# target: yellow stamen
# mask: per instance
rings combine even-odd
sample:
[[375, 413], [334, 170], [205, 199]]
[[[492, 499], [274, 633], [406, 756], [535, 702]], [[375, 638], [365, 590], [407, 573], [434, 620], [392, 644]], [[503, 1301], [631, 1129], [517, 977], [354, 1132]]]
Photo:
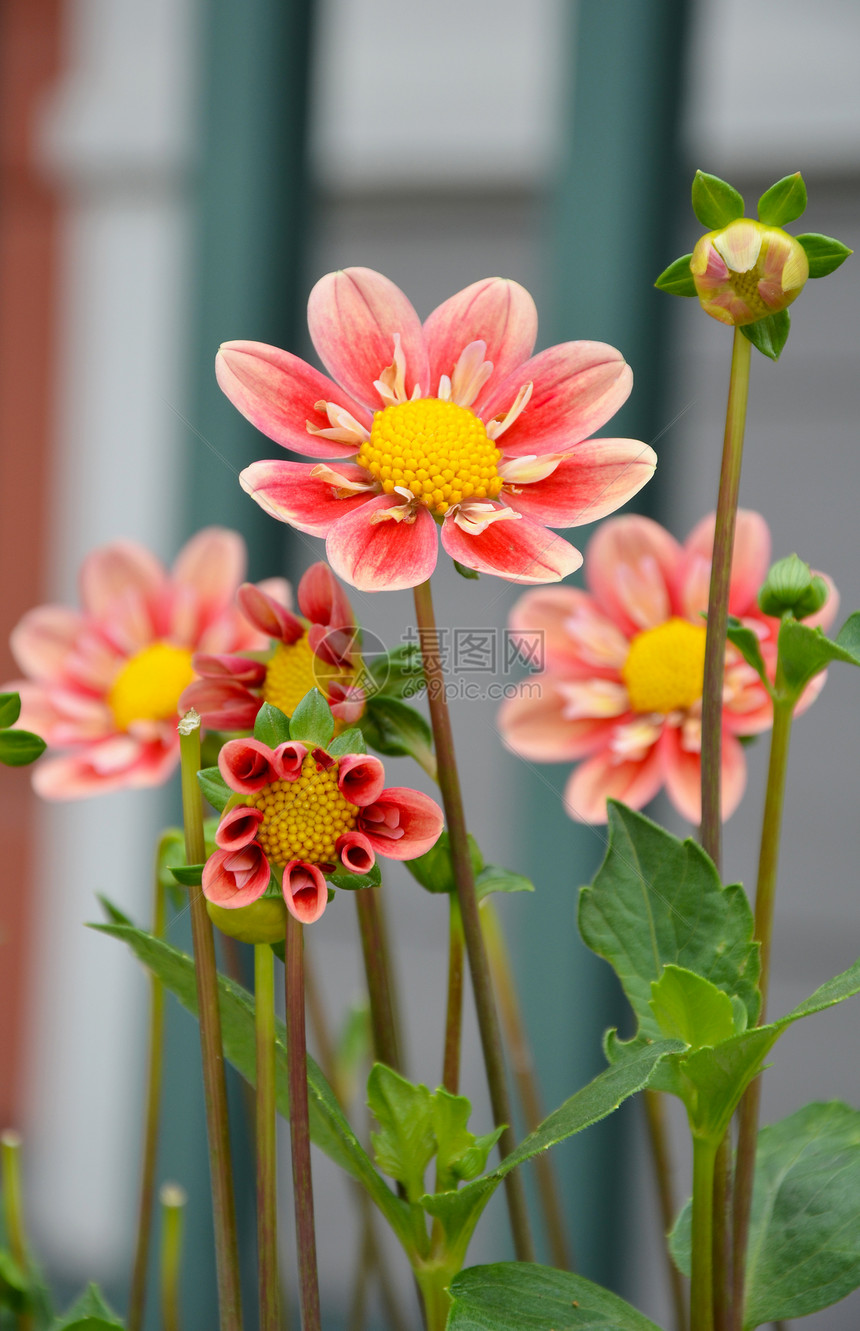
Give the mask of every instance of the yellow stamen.
[[331, 664], [316, 656], [305, 635], [291, 644], [279, 643], [268, 664], [263, 690], [265, 700], [290, 717], [306, 694], [316, 687], [325, 695], [330, 682], [337, 681], [347, 684], [352, 680], [352, 673], [349, 669]]
[[244, 801], [248, 806], [263, 809], [264, 817], [257, 831], [257, 838], [269, 860], [282, 866], [295, 859], [315, 864], [336, 863], [335, 845], [339, 837], [356, 826], [358, 808], [347, 801], [337, 786], [338, 764], [319, 770], [312, 753], [308, 753], [303, 762], [301, 776], [294, 782], [278, 780]]
[[663, 624], [639, 634], [632, 641], [627, 659], [621, 673], [629, 694], [632, 710], [639, 713], [668, 713], [689, 708], [702, 697], [706, 628], [679, 618], [672, 618]]
[[122, 668], [111, 686], [107, 699], [118, 730], [125, 731], [135, 720], [157, 720], [168, 719], [176, 715], [179, 696], [194, 678], [191, 650], [164, 642], [156, 642], [136, 653]]
[[451, 505], [470, 499], [497, 499], [503, 483], [496, 470], [501, 454], [488, 437], [483, 422], [471, 411], [450, 401], [428, 398], [392, 405], [374, 414], [370, 440], [362, 444], [356, 460], [381, 483], [384, 492], [390, 494], [397, 488], [409, 490], [419, 502], [438, 515], [443, 515]]

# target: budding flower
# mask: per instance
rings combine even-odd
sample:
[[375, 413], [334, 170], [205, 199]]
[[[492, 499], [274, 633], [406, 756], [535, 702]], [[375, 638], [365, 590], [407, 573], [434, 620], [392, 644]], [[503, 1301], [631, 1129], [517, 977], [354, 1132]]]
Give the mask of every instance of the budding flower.
[[725, 324], [744, 326], [785, 309], [795, 300], [809, 277], [809, 262], [803, 246], [792, 236], [781, 229], [746, 218], [731, 221], [724, 229], [709, 232], [698, 240], [691, 257], [690, 268], [698, 297], [704, 311]]
[[758, 604], [764, 614], [780, 618], [789, 611], [795, 619], [800, 620], [818, 612], [829, 599], [830, 589], [825, 579], [812, 573], [809, 565], [793, 554], [773, 564], [758, 595]]

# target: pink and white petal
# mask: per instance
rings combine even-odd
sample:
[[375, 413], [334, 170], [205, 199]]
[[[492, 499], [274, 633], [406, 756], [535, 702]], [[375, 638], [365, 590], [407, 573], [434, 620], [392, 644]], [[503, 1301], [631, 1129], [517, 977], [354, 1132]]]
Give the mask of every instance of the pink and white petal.
[[828, 588], [828, 597], [821, 609], [815, 613], [807, 617], [802, 621], [809, 627], [819, 627], [826, 633], [834, 622], [840, 605], [840, 595], [832, 579], [829, 575], [813, 570], [815, 574], [823, 579]]
[[486, 359], [494, 364], [492, 374], [471, 407], [481, 416], [481, 405], [501, 382], [531, 356], [537, 334], [538, 319], [536, 307], [530, 294], [515, 281], [496, 277], [477, 281], [451, 297], [436, 308], [423, 325], [428, 349], [430, 372], [430, 391], [436, 392], [441, 375], [451, 376], [463, 349], [474, 340], [482, 340], [486, 345]]
[[215, 842], [219, 848], [227, 850], [236, 850], [248, 845], [255, 840], [259, 827], [265, 816], [263, 810], [246, 806], [236, 806], [224, 813], [216, 831]]
[[436, 525], [428, 509], [420, 505], [414, 510], [414, 520], [373, 520], [385, 510], [404, 507], [399, 495], [382, 495], [364, 501], [360, 511], [349, 512], [331, 527], [326, 542], [327, 557], [336, 574], [349, 584], [363, 591], [396, 590], [415, 586], [427, 580], [435, 568], [438, 552]]
[[570, 720], [565, 715], [565, 701], [551, 676], [539, 676], [519, 683], [517, 694], [504, 700], [498, 715], [497, 724], [507, 747], [517, 755], [531, 761], [554, 762], [575, 760], [593, 752], [607, 743], [614, 725], [613, 720]]
[[576, 821], [598, 824], [607, 823], [607, 799], [617, 799], [635, 809], [640, 809], [654, 798], [663, 783], [663, 770], [658, 750], [660, 746], [656, 745], [644, 760], [617, 762], [609, 749], [597, 754], [576, 768], [566, 784], [563, 800], [566, 813]]
[[[697, 750], [687, 750], [681, 744], [683, 730], [665, 726], [660, 745], [664, 768], [667, 794], [682, 816], [696, 826], [701, 820], [701, 753]], [[721, 806], [723, 820], [728, 819], [738, 807], [746, 785], [746, 760], [739, 740], [723, 728], [722, 740], [721, 781]]]
[[367, 837], [355, 829], [338, 838], [335, 849], [338, 857], [345, 868], [350, 872], [358, 874], [365, 874], [369, 872], [375, 863], [375, 853]]
[[682, 556], [681, 547], [667, 531], [651, 519], [635, 515], [605, 521], [588, 544], [585, 577], [599, 606], [629, 636], [662, 623], [673, 614], [671, 591], [677, 577], [677, 569]]
[[519, 486], [505, 487], [504, 497], [509, 506], [546, 526], [565, 528], [593, 522], [610, 514], [627, 502], [652, 478], [656, 465], [656, 453], [647, 445], [634, 440], [595, 439], [584, 442], [562, 460], [551, 474], [540, 480]]
[[530, 651], [542, 653], [547, 668], [570, 678], [617, 678], [629, 652], [629, 642], [616, 625], [602, 615], [587, 592], [571, 587], [546, 587], [527, 592], [517, 601], [510, 615], [510, 625], [524, 655]]
[[306, 746], [299, 741], [289, 740], [278, 746], [273, 755], [273, 762], [279, 778], [292, 782], [298, 780], [301, 775], [303, 763], [308, 751]]
[[[765, 579], [770, 562], [771, 542], [769, 529], [763, 517], [755, 511], [738, 509], [737, 516], [729, 595], [729, 608], [731, 615], [742, 616], [750, 612], [757, 613], [756, 596]], [[710, 514], [698, 523], [683, 544], [685, 566], [696, 560], [706, 560], [709, 568], [711, 563], [715, 521], [715, 514]]]
[[130, 540], [119, 540], [92, 551], [81, 565], [79, 581], [81, 601], [86, 611], [98, 618], [112, 616], [119, 601], [127, 604], [131, 595], [133, 605], [139, 602], [148, 607], [156, 607], [168, 586], [168, 576], [161, 562], [143, 546]]
[[291, 645], [305, 635], [305, 626], [301, 620], [257, 585], [245, 582], [239, 589], [237, 595], [237, 602], [244, 616], [262, 636]]
[[240, 654], [210, 654], [197, 652], [192, 656], [192, 666], [197, 675], [210, 680], [226, 680], [243, 684], [247, 687], [256, 687], [262, 684], [266, 677], [267, 667], [265, 663]]
[[214, 526], [203, 529], [190, 539], [179, 553], [173, 565], [172, 578], [175, 588], [190, 591], [198, 609], [200, 626], [218, 618], [230, 605], [244, 576], [247, 562], [247, 553], [244, 540], [236, 531]]
[[481, 533], [471, 534], [463, 530], [454, 518], [446, 518], [442, 526], [441, 539], [446, 552], [455, 560], [479, 572], [492, 574], [519, 584], [551, 583], [559, 581], [582, 566], [582, 555], [569, 542], [524, 515], [514, 520], [490, 522]]
[[202, 879], [202, 890], [205, 897], [214, 904], [230, 909], [239, 908], [251, 904], [262, 896], [268, 886], [271, 876], [270, 865], [259, 844], [253, 843], [238, 849], [217, 849], [204, 864]]
[[330, 401], [345, 409], [367, 428], [371, 422], [370, 415], [327, 377], [298, 357], [275, 347], [251, 341], [232, 341], [222, 345], [216, 358], [215, 367], [219, 386], [232, 403], [256, 428], [282, 446], [311, 457], [328, 458], [349, 456], [355, 452], [355, 444], [335, 441], [308, 433], [307, 422], [321, 429], [329, 428], [328, 415], [316, 405]]
[[[331, 485], [313, 475], [314, 465], [275, 460], [264, 460], [251, 465], [240, 473], [240, 483], [243, 489], [271, 516], [309, 534], [324, 537], [335, 522], [369, 502], [366, 491], [340, 499]], [[350, 469], [366, 478], [367, 474], [360, 467], [342, 463], [340, 470]]]
[[247, 686], [237, 681], [209, 679], [200, 679], [192, 682], [180, 696], [178, 710], [181, 714], [193, 707], [199, 713], [203, 726], [208, 729], [230, 731], [251, 730], [264, 699], [248, 691]]
[[512, 456], [565, 452], [603, 426], [626, 401], [632, 386], [632, 372], [619, 351], [603, 343], [578, 341], [551, 347], [529, 360], [500, 383], [482, 406], [481, 416], [487, 422], [506, 413], [524, 384], [532, 382], [533, 391], [526, 408], [501, 436], [503, 451]]
[[10, 644], [13, 655], [20, 669], [33, 679], [43, 681], [58, 681], [63, 678], [70, 658], [76, 651], [85, 622], [82, 616], [76, 611], [61, 605], [44, 605], [32, 609], [23, 616], [10, 634]]
[[314, 624], [330, 629], [342, 628], [353, 629], [356, 621], [349, 599], [325, 562], [319, 561], [307, 569], [299, 584], [297, 594], [299, 607], [303, 615]]
[[435, 845], [443, 829], [444, 821], [442, 810], [429, 796], [409, 788], [389, 788], [382, 791], [376, 802], [360, 810], [357, 822], [358, 828], [367, 838], [376, 853], [397, 860], [410, 860], [424, 853]]
[[347, 754], [338, 760], [337, 787], [348, 802], [360, 807], [370, 804], [377, 800], [384, 788], [385, 774], [382, 762], [376, 756], [363, 754]]
[[277, 761], [276, 752], [258, 740], [251, 738], [243, 738], [229, 741], [220, 750], [218, 764], [221, 775], [230, 789], [238, 793], [255, 793], [267, 785], [281, 778], [282, 774]]
[[365, 710], [366, 696], [364, 690], [359, 687], [342, 685], [335, 681], [328, 681], [327, 686], [328, 700], [334, 717], [349, 726], [358, 720]]
[[162, 784], [177, 766], [179, 754], [178, 743], [167, 748], [157, 745], [141, 745], [129, 740], [120, 751], [112, 738], [103, 744], [92, 745], [79, 754], [47, 759], [38, 764], [33, 774], [33, 787], [43, 798], [55, 800], [79, 798], [125, 788], [142, 788]]
[[380, 400], [374, 383], [394, 360], [395, 334], [399, 335], [401, 348], [406, 360], [406, 396], [410, 398], [417, 384], [423, 397], [429, 393], [429, 369], [424, 335], [418, 315], [404, 293], [386, 277], [368, 268], [353, 267], [328, 274], [318, 281], [311, 292], [308, 304], [308, 327], [314, 347], [330, 374], [348, 392], [372, 410], [379, 409]]
[[287, 909], [302, 925], [316, 922], [322, 915], [328, 902], [328, 889], [324, 878], [320, 870], [316, 865], [295, 860], [288, 863], [284, 868], [282, 890]]

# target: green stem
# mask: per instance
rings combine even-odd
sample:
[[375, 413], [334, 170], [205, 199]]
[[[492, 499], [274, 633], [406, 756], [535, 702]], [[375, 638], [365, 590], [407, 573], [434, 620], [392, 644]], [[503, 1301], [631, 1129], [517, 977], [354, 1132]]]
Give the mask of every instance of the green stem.
[[692, 1258], [691, 1285], [691, 1331], [713, 1331], [713, 1203], [714, 1167], [718, 1143], [693, 1136]]
[[275, 1056], [274, 955], [269, 944], [254, 944], [256, 1064], [256, 1151], [257, 1221], [260, 1331], [280, 1331], [279, 1300], [279, 1278], [277, 1240]]
[[[240, 1331], [242, 1325], [237, 1236], [227, 1102], [213, 934], [202, 892], [190, 889], [189, 898], [197, 990], [215, 1239], [216, 1263], [221, 1331]], [[187, 864], [202, 864], [206, 857], [203, 823], [202, 798], [197, 778], [200, 762], [200, 723], [198, 714], [192, 710], [179, 722], [182, 793]]]
[[751, 344], [737, 327], [734, 334], [723, 450], [717, 506], [708, 608], [702, 710], [702, 814], [701, 839], [703, 847], [719, 869], [721, 857], [721, 811], [720, 802], [722, 702], [729, 590], [748, 395]]
[[714, 1331], [730, 1331], [732, 1320], [732, 1148], [731, 1134], [727, 1129], [718, 1147], [714, 1167], [713, 1223]]
[[302, 1331], [321, 1331], [310, 1148], [304, 997], [303, 926], [288, 912], [286, 924], [285, 976], [288, 1074], [292, 1168], [298, 1261]]
[[184, 1210], [187, 1200], [185, 1191], [176, 1184], [165, 1184], [160, 1191], [159, 1197], [162, 1208], [162, 1237], [160, 1261], [160, 1278], [161, 1310], [163, 1331], [179, 1331], [180, 1326], [179, 1305], [179, 1290], [184, 1222]]
[[[155, 1194], [155, 1181], [163, 1072], [164, 1026], [164, 990], [162, 980], [150, 970], [150, 1006], [148, 1067], [137, 1235], [129, 1298], [127, 1321], [128, 1331], [140, 1331], [143, 1321]], [[159, 875], [164, 836], [159, 841], [156, 853], [153, 887], [153, 911], [152, 934], [157, 938], [163, 938], [166, 925], [166, 892]]]
[[[672, 1182], [672, 1161], [665, 1112], [665, 1100], [662, 1092], [646, 1090], [644, 1096], [647, 1126], [658, 1191], [658, 1200], [663, 1234], [667, 1237], [674, 1224], [677, 1213], [677, 1205]], [[675, 1331], [686, 1331], [687, 1321], [687, 1310], [682, 1277], [669, 1252], [668, 1244], [664, 1244], [663, 1249], [675, 1323]]]
[[[0, 1133], [0, 1180], [2, 1184], [4, 1219], [7, 1240], [12, 1257], [23, 1274], [28, 1275], [30, 1268], [24, 1222], [20, 1166], [21, 1136], [11, 1128]], [[23, 1311], [16, 1316], [18, 1331], [32, 1331], [33, 1319], [29, 1311]]]
[[[457, 767], [443, 671], [437, 648], [438, 638], [429, 579], [414, 588], [415, 609], [422, 649], [430, 715], [438, 768], [438, 780], [448, 828], [453, 868], [462, 919], [493, 1116], [496, 1126], [505, 1125], [499, 1142], [503, 1157], [516, 1148], [511, 1109], [506, 1082], [499, 1024], [479, 915], [459, 777]], [[516, 1256], [520, 1261], [535, 1261], [535, 1255], [529, 1225], [524, 1188], [519, 1171], [513, 1170], [505, 1178], [506, 1197]]]
[[402, 1073], [399, 1034], [395, 1008], [394, 989], [380, 894], [382, 888], [366, 888], [354, 892], [357, 911], [366, 979], [369, 997], [375, 1059]]
[[445, 1331], [451, 1306], [451, 1299], [447, 1287], [452, 1277], [449, 1269], [428, 1265], [416, 1271], [416, 1278], [422, 1297], [426, 1326], [426, 1331]]
[[458, 1094], [459, 1082], [462, 1027], [464, 938], [462, 919], [458, 899], [453, 893], [449, 898], [449, 959], [442, 1085], [452, 1094]]
[[[766, 1020], [773, 921], [785, 789], [794, 703], [783, 696], [783, 678], [778, 664], [775, 685], [774, 715], [756, 890], [754, 936], [761, 946], [761, 972], [759, 981], [762, 998], [759, 1025]], [[748, 1235], [754, 1176], [761, 1093], [761, 1078], [757, 1077], [748, 1088], [740, 1105], [737, 1156], [734, 1186], [733, 1253], [735, 1326], [739, 1328], [742, 1323]]]

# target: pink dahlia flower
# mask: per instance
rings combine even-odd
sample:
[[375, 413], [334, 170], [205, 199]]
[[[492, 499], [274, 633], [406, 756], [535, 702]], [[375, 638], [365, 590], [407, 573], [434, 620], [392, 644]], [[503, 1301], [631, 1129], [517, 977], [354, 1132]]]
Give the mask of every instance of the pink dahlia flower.
[[182, 712], [194, 707], [206, 727], [219, 730], [252, 730], [262, 703], [268, 702], [290, 716], [306, 694], [316, 687], [326, 696], [335, 719], [346, 725], [356, 721], [364, 709], [364, 691], [357, 683], [362, 666], [357, 640], [357, 627], [350, 603], [326, 564], [319, 562], [306, 571], [297, 589], [298, 606], [304, 618], [299, 617], [263, 588], [246, 582], [238, 589], [237, 603], [251, 631], [270, 640], [270, 651], [249, 656], [232, 653], [194, 653], [191, 666], [199, 677], [184, 690], [179, 705]]
[[218, 907], [243, 908], [261, 897], [269, 884], [271, 865], [280, 868], [285, 905], [302, 924], [319, 919], [327, 903], [326, 876], [341, 867], [352, 873], [365, 874], [373, 867], [377, 854], [397, 860], [411, 860], [433, 847], [443, 828], [442, 811], [430, 797], [408, 788], [384, 788], [384, 767], [378, 758], [363, 754], [331, 755], [324, 749], [289, 740], [273, 750], [255, 739], [236, 739], [225, 744], [219, 756], [219, 768], [226, 783], [243, 801], [225, 809], [215, 838], [217, 848], [204, 867], [202, 885], [205, 897]]
[[[543, 631], [546, 671], [521, 684], [519, 694], [502, 705], [499, 722], [507, 745], [518, 754], [537, 761], [583, 760], [571, 775], [565, 791], [565, 807], [572, 818], [593, 823], [605, 822], [608, 797], [640, 809], [664, 786], [675, 807], [693, 824], [701, 820], [701, 708], [706, 628], [701, 614], [707, 609], [714, 524], [713, 514], [698, 524], [682, 546], [664, 528], [644, 517], [628, 516], [605, 522], [589, 543], [585, 569], [589, 591], [570, 588], [539, 589], [523, 596], [512, 611], [512, 628], [523, 635]], [[730, 643], [726, 648], [722, 745], [722, 803], [725, 818], [737, 808], [746, 782], [746, 763], [739, 737], [759, 733], [772, 725], [772, 703], [758, 676]], [[779, 620], [761, 614], [756, 598], [770, 563], [770, 535], [761, 515], [739, 510], [730, 586], [729, 611], [756, 632], [770, 679], [774, 678]], [[829, 582], [830, 595], [822, 610], [803, 622], [827, 628], [835, 615], [839, 598]], [[822, 674], [808, 688], [798, 707], [808, 706], [823, 684]]]
[[[157, 785], [167, 778], [178, 762], [177, 703], [193, 676], [193, 652], [217, 653], [264, 648], [267, 638], [236, 609], [235, 596], [245, 571], [246, 553], [243, 540], [236, 532], [214, 527], [202, 530], [185, 545], [169, 573], [155, 556], [133, 541], [118, 541], [91, 552], [80, 571], [80, 611], [59, 605], [44, 605], [27, 612], [10, 635], [13, 654], [27, 678], [10, 685], [22, 695], [21, 725], [41, 733], [51, 749], [68, 750], [64, 755], [45, 758], [34, 771], [33, 783], [40, 795], [55, 799], [79, 797], [119, 788]], [[280, 579], [264, 584], [269, 593], [286, 597], [288, 588]]]
[[445, 550], [464, 566], [520, 583], [557, 582], [582, 564], [580, 552], [551, 530], [595, 521], [623, 505], [654, 474], [654, 450], [639, 441], [588, 437], [615, 413], [630, 394], [632, 374], [618, 350], [597, 342], [569, 342], [532, 355], [538, 325], [534, 301], [518, 283], [497, 278], [479, 281], [442, 303], [422, 325], [409, 300], [390, 280], [367, 268], [353, 268], [324, 276], [311, 291], [307, 317], [312, 341], [331, 379], [290, 353], [255, 342], [224, 343], [215, 362], [219, 385], [234, 404], [257, 428], [284, 447], [322, 461], [265, 460], [243, 471], [241, 485], [271, 516], [325, 540], [327, 557], [335, 572], [350, 584], [367, 591], [413, 587], [430, 577], [437, 561], [437, 524]]

